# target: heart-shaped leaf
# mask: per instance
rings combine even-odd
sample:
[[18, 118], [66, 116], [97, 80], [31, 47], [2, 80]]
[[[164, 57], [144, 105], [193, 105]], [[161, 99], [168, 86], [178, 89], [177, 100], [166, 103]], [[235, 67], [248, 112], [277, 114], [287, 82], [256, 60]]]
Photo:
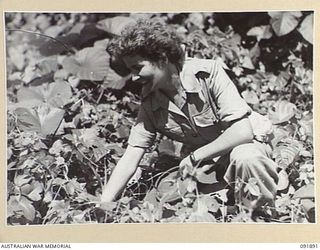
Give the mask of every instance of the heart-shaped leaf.
[[259, 99], [258, 96], [255, 91], [251, 90], [246, 90], [241, 93], [241, 94], [245, 101], [250, 104], [257, 104], [259, 103]]
[[281, 170], [278, 174], [279, 180], [277, 186], [277, 190], [283, 190], [287, 188], [289, 184], [289, 177], [286, 171], [285, 170]]
[[104, 19], [98, 22], [96, 27], [102, 30], [106, 31], [111, 34], [116, 35], [121, 35], [121, 31], [123, 30], [126, 25], [135, 23], [135, 20], [129, 17], [123, 16], [117, 16], [115, 17]]
[[227, 197], [228, 189], [223, 189], [214, 193], [214, 196], [220, 199], [221, 201], [226, 202], [228, 201], [228, 195]]
[[76, 76], [81, 80], [100, 81], [104, 80], [110, 70], [109, 65], [109, 57], [106, 51], [100, 48], [86, 48], [81, 50], [74, 56], [65, 58], [62, 63], [64, 69], [70, 73]]
[[313, 14], [311, 14], [306, 17], [305, 18], [302, 22], [298, 30], [301, 34], [309, 43], [313, 44], [313, 23], [314, 21]]
[[61, 34], [65, 29], [68, 25], [69, 24], [65, 24], [61, 25], [56, 25], [48, 27], [45, 31], [44, 34], [51, 37], [55, 37], [54, 38]]
[[175, 172], [170, 174], [161, 180], [157, 186], [157, 191], [162, 194], [171, 193], [175, 192], [177, 189], [177, 173]]
[[269, 80], [271, 80], [271, 85], [270, 83], [269, 87], [272, 86], [272, 82], [274, 79], [273, 85], [274, 83], [274, 89], [270, 88], [272, 90], [280, 91], [284, 90], [284, 89], [288, 83], [291, 77], [289, 70], [289, 67], [287, 71], [281, 71], [279, 75], [275, 78]]
[[212, 173], [207, 174], [206, 171], [203, 170], [203, 167], [201, 167], [196, 170], [195, 178], [196, 178], [198, 182], [206, 184], [211, 184], [218, 183], [216, 176], [216, 172], [214, 171], [210, 172]]
[[40, 86], [36, 87], [23, 87], [18, 90], [17, 95], [18, 102], [17, 106], [28, 107], [34, 107], [39, 105], [43, 103], [46, 103], [53, 107], [59, 108], [62, 107], [69, 102], [71, 97], [72, 97], [72, 93], [70, 85], [64, 81], [58, 80], [50, 84], [44, 84]]
[[122, 89], [126, 84], [129, 79], [131, 79], [131, 74], [128, 75], [124, 77], [119, 76], [115, 71], [110, 68], [109, 67], [108, 73], [106, 76], [103, 84], [104, 88], [118, 89]]
[[43, 184], [37, 181], [35, 181], [30, 184], [25, 185], [22, 187], [21, 188], [21, 193], [27, 196], [28, 196], [28, 198], [34, 201], [38, 201], [41, 200], [42, 196], [41, 194], [45, 191], [44, 190]]
[[50, 39], [43, 39], [43, 37], [40, 37], [33, 41], [31, 42], [35, 45], [39, 47], [39, 49], [40, 53], [44, 56], [49, 56], [56, 55], [72, 50], [69, 48], [76, 47], [81, 37], [79, 34], [73, 33], [71, 34], [56, 37], [56, 40]]
[[44, 135], [54, 134], [57, 130], [63, 118], [64, 114], [64, 110], [56, 108], [50, 108], [47, 106], [39, 106], [37, 110], [25, 108], [16, 108], [15, 112], [17, 116], [17, 123], [20, 130], [24, 131], [28, 131], [37, 132]]
[[105, 143], [105, 139], [98, 136], [99, 134], [99, 130], [95, 127], [91, 127], [93, 128], [81, 129], [74, 129], [72, 132], [73, 134], [78, 136], [79, 141], [81, 142], [87, 147], [103, 148], [106, 146]]
[[287, 34], [294, 30], [297, 26], [299, 22], [299, 19], [302, 15], [300, 11], [297, 11], [293, 12], [268, 12], [268, 13], [271, 17], [270, 23], [274, 31], [277, 35], [278, 36], [282, 36]]
[[295, 104], [292, 103], [285, 100], [281, 100], [281, 101], [276, 102], [272, 108], [268, 110], [269, 114], [269, 118], [272, 120], [273, 124], [280, 124], [289, 121], [294, 115], [295, 117], [296, 111], [297, 109]]
[[200, 12], [196, 13], [190, 13], [187, 19], [187, 22], [190, 23], [198, 28], [202, 30], [204, 27], [204, 21], [205, 23], [204, 17], [205, 19], [204, 13], [199, 13]]
[[302, 143], [298, 141], [293, 139], [287, 138], [278, 145], [273, 152], [273, 158], [274, 156], [276, 162], [280, 168], [285, 169], [292, 163], [293, 163], [298, 156], [299, 156], [299, 152], [303, 149], [303, 145]]
[[256, 37], [258, 42], [263, 39], [268, 39], [272, 37], [271, 25], [264, 25], [263, 26], [259, 26], [251, 28], [247, 33], [247, 36], [254, 36]]
[[261, 194], [260, 189], [257, 183], [257, 180], [254, 178], [250, 178], [244, 189], [245, 192], [249, 192], [247, 191], [251, 192], [249, 193], [255, 196], [260, 196]]
[[8, 212], [8, 216], [13, 216], [17, 214], [19, 215], [20, 214], [30, 221], [33, 221], [35, 218], [36, 212], [34, 206], [33, 206], [31, 201], [30, 201], [26, 198], [22, 196], [18, 197], [14, 196], [11, 196], [8, 202], [8, 209], [7, 214]]
[[259, 138], [263, 140], [264, 138], [272, 133], [273, 129], [272, 123], [269, 119], [262, 115], [256, 112], [252, 112], [249, 116], [249, 120], [251, 124], [253, 132], [254, 135], [256, 139], [260, 139]]
[[304, 116], [299, 122], [300, 127], [299, 130], [301, 134], [306, 136], [313, 137], [313, 114], [311, 113], [307, 113], [309, 114], [305, 114]]
[[68, 33], [69, 34], [80, 34], [83, 29], [85, 26], [85, 24], [80, 22], [77, 22]]
[[22, 70], [25, 66], [26, 62], [26, 57], [23, 51], [21, 51], [20, 47], [9, 47], [8, 52], [7, 52], [10, 59], [10, 62], [13, 63], [18, 70]]
[[293, 198], [314, 198], [315, 196], [315, 188], [314, 184], [308, 184], [304, 186], [297, 190], [293, 196]]
[[17, 175], [14, 180], [14, 183], [15, 185], [20, 187], [27, 184], [31, 181], [31, 177], [26, 175]]
[[252, 61], [249, 55], [245, 55], [242, 59], [241, 64], [242, 67], [248, 69], [254, 70], [255, 68], [255, 66], [254, 66]]

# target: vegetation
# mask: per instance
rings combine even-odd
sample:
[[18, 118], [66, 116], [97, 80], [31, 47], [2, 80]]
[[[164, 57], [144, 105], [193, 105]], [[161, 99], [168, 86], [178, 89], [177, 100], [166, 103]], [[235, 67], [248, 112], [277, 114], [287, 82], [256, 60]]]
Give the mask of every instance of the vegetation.
[[[107, 14], [57, 13], [6, 13], [7, 93], [7, 221], [9, 225], [68, 223], [197, 222], [251, 222], [252, 211], [239, 205], [232, 213], [226, 205], [228, 201], [227, 190], [223, 189], [207, 194], [198, 193], [197, 183], [216, 183], [214, 175], [204, 178], [200, 170], [190, 170], [186, 179], [182, 180], [177, 172], [171, 170], [180, 162], [172, 150], [172, 141], [159, 136], [156, 143], [142, 161], [135, 178], [128, 184], [119, 201], [100, 205], [101, 188], [108, 180], [113, 168], [125, 149], [130, 128], [134, 122], [139, 106], [139, 86], [131, 84], [129, 72], [110, 57], [105, 50], [108, 43], [127, 24], [140, 17], [158, 18], [175, 28], [183, 38], [186, 52], [189, 56], [204, 58], [220, 57], [229, 68], [228, 72], [244, 98], [255, 110], [271, 119], [274, 126], [274, 136], [271, 141], [273, 148], [273, 158], [277, 162], [279, 175], [278, 191], [275, 207], [265, 207], [265, 213], [270, 215], [268, 221], [282, 223], [298, 223], [315, 222], [313, 130], [313, 69], [313, 12], [227, 13]], [[251, 194], [259, 197], [260, 191], [253, 180], [246, 184]], [[170, 169], [160, 173], [159, 168]]]

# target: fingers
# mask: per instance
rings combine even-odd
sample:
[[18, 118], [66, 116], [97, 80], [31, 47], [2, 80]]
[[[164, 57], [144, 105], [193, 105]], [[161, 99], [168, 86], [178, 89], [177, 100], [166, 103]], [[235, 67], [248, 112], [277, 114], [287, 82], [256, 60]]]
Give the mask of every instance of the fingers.
[[185, 179], [188, 175], [192, 174], [192, 173], [194, 169], [190, 160], [189, 157], [184, 158], [179, 164], [180, 172], [182, 179]]

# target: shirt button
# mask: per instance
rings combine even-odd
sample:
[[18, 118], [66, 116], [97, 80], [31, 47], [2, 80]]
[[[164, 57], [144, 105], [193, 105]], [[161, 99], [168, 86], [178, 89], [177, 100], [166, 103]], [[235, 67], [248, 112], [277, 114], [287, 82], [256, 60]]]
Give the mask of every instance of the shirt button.
[[198, 134], [194, 133], [193, 132], [192, 137], [197, 137], [197, 135]]

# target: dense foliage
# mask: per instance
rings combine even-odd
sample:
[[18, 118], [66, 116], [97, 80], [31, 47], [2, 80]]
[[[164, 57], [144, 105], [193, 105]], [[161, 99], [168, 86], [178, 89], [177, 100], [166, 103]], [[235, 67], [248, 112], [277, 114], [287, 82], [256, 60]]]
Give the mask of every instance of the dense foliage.
[[[216, 183], [215, 175], [204, 176], [201, 170], [190, 170], [186, 179], [182, 180], [177, 172], [172, 170], [180, 161], [173, 151], [172, 141], [159, 136], [156, 143], [142, 161], [137, 172], [118, 201], [106, 204], [100, 204], [101, 187], [107, 182], [111, 172], [126, 147], [130, 127], [134, 122], [139, 106], [139, 86], [131, 84], [128, 72], [120, 63], [110, 58], [105, 49], [110, 40], [127, 24], [140, 17], [157, 18], [175, 28], [183, 38], [186, 52], [189, 56], [204, 58], [220, 57], [229, 68], [228, 73], [245, 99], [254, 109], [272, 120], [274, 127], [274, 136], [271, 141], [273, 148], [273, 158], [277, 162], [279, 175], [278, 191], [275, 207], [265, 207], [265, 213], [270, 215], [268, 221], [283, 223], [292, 222], [315, 222], [314, 203], [313, 104], [312, 72], [313, 50], [313, 12], [291, 12], [249, 13], [116, 14], [46, 13], [6, 13], [7, 93], [7, 221], [9, 225], [32, 224], [126, 222], [252, 222], [251, 210], [239, 204], [232, 212], [226, 205], [228, 201], [227, 190], [223, 188], [207, 194], [198, 193], [197, 182], [211, 184]], [[252, 179], [246, 186], [252, 195], [259, 197], [260, 191]]]

